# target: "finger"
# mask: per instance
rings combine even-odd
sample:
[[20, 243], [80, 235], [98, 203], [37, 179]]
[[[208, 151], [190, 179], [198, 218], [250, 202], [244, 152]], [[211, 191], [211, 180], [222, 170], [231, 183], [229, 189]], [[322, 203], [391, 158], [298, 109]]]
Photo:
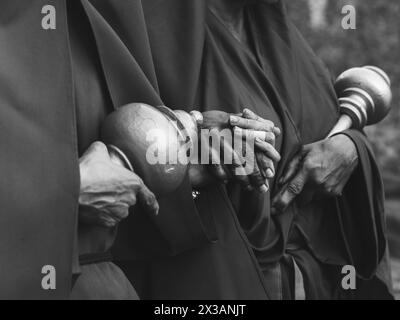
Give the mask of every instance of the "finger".
[[159, 210], [159, 206], [158, 202], [154, 193], [150, 191], [144, 183], [141, 183], [137, 195], [138, 201], [147, 212], [154, 215], [158, 215]]
[[209, 158], [210, 164], [210, 171], [213, 176], [219, 180], [224, 182], [225, 183], [228, 179], [228, 175], [223, 167], [221, 163], [221, 152], [218, 150], [213, 149], [215, 148], [210, 147], [209, 154], [210, 160]]
[[259, 139], [255, 139], [255, 146], [268, 157], [273, 160], [273, 161], [278, 162], [281, 160], [281, 156], [280, 155], [272, 145], [267, 142], [263, 141]]
[[250, 119], [262, 122], [268, 123], [274, 125], [272, 121], [265, 119], [259, 116], [254, 112], [251, 110], [247, 108], [246, 107], [243, 111], [243, 117], [247, 119]]
[[216, 164], [216, 165], [211, 164], [209, 168], [210, 173], [218, 180], [224, 182], [222, 183], [227, 183], [227, 182], [229, 179], [229, 175], [225, 170], [223, 166], [221, 165]]
[[285, 184], [295, 175], [299, 168], [303, 157], [302, 153], [297, 153], [295, 156], [289, 163], [284, 171], [284, 172], [281, 178], [279, 179], [278, 184], [281, 186]]
[[269, 188], [269, 186], [268, 182], [264, 177], [260, 169], [259, 168], [257, 161], [254, 161], [254, 167], [253, 171], [250, 175], [250, 181], [252, 186], [258, 190], [259, 190], [260, 193], [264, 193], [268, 192]]
[[260, 131], [267, 131], [272, 132], [274, 128], [275, 127], [273, 123], [269, 121], [267, 122], [259, 121], [251, 119], [248, 119], [232, 115], [231, 114], [230, 118], [230, 122], [231, 126], [237, 126], [243, 129], [250, 129]]
[[258, 153], [257, 151], [256, 155], [257, 161], [260, 169], [266, 179], [272, 179], [275, 175], [275, 167], [273, 161], [267, 157], [262, 153]]
[[265, 141], [273, 145], [275, 145], [275, 141], [276, 139], [275, 134], [271, 132], [261, 131], [251, 130], [247, 129], [243, 129], [237, 126], [233, 128], [235, 136], [241, 136], [244, 140], [257, 139], [257, 138], [263, 141]]
[[254, 152], [254, 148], [249, 144], [243, 143], [246, 151], [245, 150], [246, 155], [245, 158], [246, 164], [245, 164], [247, 172], [249, 173], [249, 178], [252, 186], [257, 189], [260, 193], [264, 193], [268, 192], [268, 185], [264, 182], [266, 182], [266, 180], [261, 171], [258, 165], [255, 153]]
[[222, 111], [210, 111], [202, 113], [203, 119], [203, 121], [201, 127], [206, 129], [215, 128], [228, 128], [230, 123], [230, 116], [229, 114]]
[[283, 133], [282, 132], [280, 128], [275, 126], [273, 130], [273, 133], [276, 135], [274, 136], [279, 136]]
[[222, 168], [220, 155], [220, 151], [213, 148], [206, 136], [200, 135], [201, 155], [201, 159], [203, 159], [203, 153], [206, 158], [204, 160], [208, 162], [207, 168], [210, 174], [216, 179], [220, 181], [224, 181], [225, 182], [228, 178], [226, 171]]
[[283, 213], [286, 209], [298, 195], [302, 192], [306, 182], [307, 177], [305, 171], [301, 170], [287, 185], [274, 199], [272, 204], [274, 208]]
[[229, 155], [228, 159], [230, 163], [225, 163], [230, 171], [232, 178], [241, 184], [243, 188], [247, 190], [251, 190], [253, 189], [250, 183], [250, 178], [249, 180], [248, 174], [243, 166], [244, 164], [244, 159], [240, 156], [234, 150], [230, 144], [224, 140], [223, 143], [223, 155], [225, 159], [225, 155]]
[[281, 130], [277, 127], [275, 127], [274, 123], [269, 120], [263, 118], [259, 116], [251, 110], [247, 108], [243, 110], [242, 117], [249, 119], [255, 120], [267, 123], [273, 125], [273, 130], [272, 128], [273, 133], [277, 135], [277, 136], [281, 134]]

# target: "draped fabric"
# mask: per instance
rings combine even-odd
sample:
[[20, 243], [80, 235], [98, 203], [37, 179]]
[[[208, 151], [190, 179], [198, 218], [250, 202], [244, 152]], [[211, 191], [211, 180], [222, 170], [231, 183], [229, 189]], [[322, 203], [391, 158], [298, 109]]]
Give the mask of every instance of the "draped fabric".
[[[1, 148], [0, 165], [0, 299], [56, 299], [68, 297], [71, 285], [71, 270], [78, 202], [79, 184], [78, 158], [76, 144], [76, 133], [67, 27], [65, 1], [61, 0], [52, 1], [58, 12], [57, 30], [46, 31], [41, 28], [42, 15], [40, 10], [49, 2], [44, 0], [5, 0], [0, 2], [0, 143]], [[42, 268], [47, 265], [54, 266], [56, 273], [56, 290], [45, 290], [42, 286]]]
[[[294, 259], [303, 276], [306, 298], [334, 298], [341, 294], [338, 281], [341, 265], [354, 264], [366, 291], [371, 283], [380, 285], [386, 295], [385, 283], [389, 283], [383, 260], [386, 244], [382, 202], [383, 198], [380, 177], [373, 155], [364, 136], [350, 129], [346, 134], [356, 143], [360, 164], [341, 198], [317, 198], [305, 208], [296, 203], [280, 216], [271, 212], [270, 200], [277, 191], [273, 180], [271, 192], [266, 195], [242, 191], [234, 182], [228, 186], [213, 185], [203, 189], [198, 199], [193, 201], [188, 178], [174, 194], [160, 200], [160, 215], [152, 220], [135, 207], [127, 220], [120, 224], [113, 250], [115, 260], [125, 272], [142, 299], [257, 299], [280, 298], [273, 275], [281, 261]], [[173, 109], [205, 111], [215, 109], [239, 113], [245, 106], [281, 126], [283, 133], [276, 146], [283, 156], [277, 170], [277, 179], [301, 145], [323, 139], [338, 118], [337, 99], [328, 73], [289, 20], [282, 1], [237, 1], [232, 19], [219, 9], [218, 0], [81, 0], [93, 37], [110, 103], [114, 109], [131, 102], [143, 102], [153, 105], [166, 105]], [[0, 55], [8, 60], [0, 60], [1, 98], [0, 120], [7, 133], [0, 138], [10, 152], [1, 161], [1, 170], [7, 172], [5, 182], [0, 181], [0, 196], [8, 195], [0, 214], [1, 228], [0, 260], [7, 256], [5, 270], [18, 270], [18, 276], [27, 275], [9, 255], [8, 247], [36, 251], [44, 240], [41, 254], [63, 264], [59, 277], [65, 281], [61, 293], [66, 294], [73, 241], [78, 186], [73, 178], [77, 176], [74, 106], [68, 68], [60, 69], [60, 59], [67, 64], [68, 40], [60, 35], [61, 27], [54, 34], [39, 32], [41, 38], [52, 34], [63, 49], [38, 60], [33, 67], [29, 53], [14, 55], [21, 45], [20, 40], [11, 40], [5, 31], [14, 31], [13, 25], [24, 24], [27, 11], [19, 6], [23, 1], [5, 1], [1, 16], [1, 36], [14, 45]], [[15, 201], [21, 194], [21, 180], [31, 178], [45, 182], [27, 194], [30, 219], [21, 224], [20, 219], [29, 215], [24, 203]], [[43, 97], [41, 87], [49, 84], [47, 65], [64, 81], [58, 91], [53, 89], [53, 100]], [[32, 143], [52, 156], [46, 159], [46, 168], [52, 168], [51, 178], [39, 161], [40, 153], [31, 154], [14, 143], [16, 136], [21, 144]], [[40, 224], [41, 237], [30, 243], [37, 230], [37, 220], [55, 223], [64, 222], [57, 229], [56, 243], [65, 250], [56, 250], [48, 244], [54, 235], [53, 229]], [[30, 255], [20, 255], [34, 269], [42, 259], [29, 260]], [[58, 15], [64, 11], [64, 1], [58, 1], [57, 5]], [[9, 85], [16, 82], [24, 84], [21, 91]], [[41, 123], [41, 137], [31, 134]], [[239, 33], [235, 28], [238, 18], [243, 27]], [[23, 78], [34, 71], [35, 81]], [[38, 45], [28, 42], [27, 53]], [[8, 76], [10, 65], [15, 67], [13, 77]], [[10, 237], [8, 230], [17, 230], [17, 236]], [[42, 135], [53, 143], [42, 144]], [[42, 100], [32, 117], [33, 106]], [[22, 37], [20, 29], [12, 39]], [[41, 1], [30, 1], [37, 6]], [[14, 121], [19, 127], [10, 127]]]
[[[97, 23], [92, 23], [95, 30], [110, 28], [107, 41], [103, 32], [97, 38], [111, 93], [118, 105], [131, 101], [127, 92], [149, 103], [160, 103], [154, 95], [171, 108], [190, 110], [194, 108], [201, 110], [221, 109], [230, 112], [238, 112], [245, 106], [281, 125], [284, 133], [283, 140], [278, 142], [283, 158], [278, 168], [278, 176], [301, 144], [323, 139], [338, 119], [337, 101], [329, 74], [288, 19], [282, 2], [244, 1], [237, 9], [244, 24], [246, 43], [232, 31], [231, 20], [219, 11], [215, 1], [160, 1], [132, 2], [125, 7], [111, 1], [91, 1], [90, 14], [97, 15]], [[234, 239], [223, 237], [232, 226], [228, 222], [239, 218], [241, 231], [245, 232], [244, 247], [251, 248], [257, 259], [257, 266], [263, 271], [286, 255], [292, 229], [302, 234], [315, 265], [297, 257], [301, 269], [311, 280], [311, 275], [324, 267], [320, 265], [339, 266], [354, 262], [361, 275], [368, 278], [373, 274], [384, 254], [385, 240], [381, 232], [377, 236], [356, 228], [345, 229], [350, 223], [341, 218], [350, 216], [354, 224], [358, 224], [360, 219], [373, 229], [384, 230], [373, 216], [383, 217], [381, 208], [363, 198], [366, 194], [350, 199], [359, 204], [367, 204], [369, 210], [357, 208], [357, 212], [365, 212], [365, 216], [351, 214], [339, 204], [347, 199], [316, 199], [308, 208], [298, 208], [296, 203], [282, 216], [273, 216], [270, 211], [270, 196], [241, 192], [236, 185], [230, 185], [226, 194], [231, 205], [212, 217], [215, 227], [206, 228], [205, 233], [213, 232], [218, 241], [211, 245], [196, 243], [200, 248], [188, 252], [180, 250], [178, 233], [154, 232], [162, 237], [159, 243], [139, 242], [143, 231], [132, 232], [138, 225], [141, 229], [146, 223], [132, 219], [121, 226], [115, 249], [117, 260], [125, 262], [149, 258], [142, 263], [130, 263], [130, 277], [144, 298], [205, 297], [215, 291], [202, 289], [198, 294], [188, 294], [193, 278], [200, 269], [208, 282], [221, 287], [221, 297], [232, 297], [225, 291], [227, 278], [235, 273], [233, 264], [226, 268], [225, 274], [220, 274], [206, 265], [194, 264], [198, 255], [209, 263], [209, 250], [218, 252], [213, 264], [222, 265], [222, 248]], [[114, 89], [114, 79], [123, 79], [127, 68], [118, 68], [121, 61], [133, 58], [141, 68], [139, 74], [146, 76], [145, 87], [137, 87], [137, 82], [128, 82], [131, 89], [125, 92], [121, 87], [126, 86], [126, 81]], [[220, 196], [213, 187], [203, 190], [197, 206], [203, 225], [211, 225], [203, 219], [209, 217], [202, 209], [202, 202], [220, 203], [225, 196], [225, 189]], [[372, 178], [367, 182], [379, 190], [371, 199], [382, 199], [379, 174], [371, 167], [363, 173]], [[144, 22], [135, 36], [126, 36], [132, 20]], [[369, 167], [370, 160], [374, 163], [372, 152], [360, 153], [361, 166]], [[136, 6], [136, 19], [124, 19], [124, 15], [132, 6]], [[360, 238], [371, 245], [372, 253], [352, 241]], [[321, 274], [321, 282], [329, 280], [337, 287], [336, 278]], [[235, 261], [239, 261], [240, 249], [227, 253], [227, 256], [236, 255]], [[118, 64], [110, 63], [118, 50], [121, 55]], [[356, 184], [368, 183], [360, 176], [355, 175]], [[171, 242], [171, 235], [175, 243], [161, 250], [162, 244]], [[322, 297], [331, 297], [333, 293], [325, 293]], [[174, 257], [155, 258], [169, 254]], [[171, 206], [173, 202], [169, 201], [163, 207]], [[358, 146], [368, 143], [362, 139]], [[310, 297], [319, 296], [308, 291]], [[353, 189], [349, 189], [348, 194], [355, 194]], [[238, 284], [243, 277], [236, 276]], [[110, 49], [109, 41], [115, 41]], [[355, 255], [364, 259], [354, 259]], [[225, 211], [232, 214], [224, 216]]]

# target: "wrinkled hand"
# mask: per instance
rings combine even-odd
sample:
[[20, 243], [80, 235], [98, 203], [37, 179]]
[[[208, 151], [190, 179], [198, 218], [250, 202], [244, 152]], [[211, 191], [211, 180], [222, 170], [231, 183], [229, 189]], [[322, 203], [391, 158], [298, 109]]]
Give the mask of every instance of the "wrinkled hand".
[[[274, 175], [274, 166], [273, 161], [280, 161], [280, 156], [274, 147], [276, 135], [280, 134], [280, 130], [270, 121], [262, 119], [246, 108], [242, 114], [232, 115], [222, 111], [210, 111], [203, 113], [203, 121], [201, 125], [202, 129], [216, 130], [221, 133], [224, 129], [234, 133], [233, 139], [239, 138], [245, 145], [250, 141], [255, 141], [255, 149], [250, 145], [247, 150], [251, 150], [255, 151], [253, 168], [249, 174], [244, 165], [244, 160], [241, 153], [234, 149], [231, 139], [220, 139], [220, 147], [217, 151], [212, 145], [209, 149], [210, 163], [212, 163], [210, 170], [213, 176], [220, 180], [227, 182], [231, 178], [241, 183], [244, 188], [249, 189], [256, 187], [262, 192], [266, 192], [269, 188], [267, 178], [272, 178]], [[232, 162], [228, 164], [224, 162], [226, 152], [230, 154]], [[209, 141], [202, 141], [202, 145], [209, 144]]]
[[345, 135], [339, 134], [328, 139], [320, 141], [304, 146], [289, 164], [285, 172], [282, 177], [278, 182], [282, 189], [273, 200], [272, 205], [279, 212], [283, 212], [296, 198], [300, 196], [300, 204], [305, 204], [311, 201], [315, 194], [322, 194], [330, 196], [340, 196], [345, 186], [358, 164], [358, 156], [356, 148], [352, 140]]
[[[275, 176], [275, 163], [279, 162], [281, 158], [279, 153], [276, 151], [275, 146], [276, 137], [280, 135], [281, 131], [272, 121], [262, 118], [249, 109], [244, 109], [242, 114], [238, 115], [231, 115], [230, 120], [231, 125], [234, 127], [235, 136], [241, 136], [243, 139], [245, 144], [249, 141], [254, 141], [255, 151], [254, 155], [256, 160], [254, 174], [250, 175], [250, 178], [257, 187], [263, 184], [266, 192], [269, 188], [269, 184], [268, 180]], [[257, 179], [261, 174], [262, 178], [257, 184]]]
[[158, 203], [153, 193], [144, 185], [142, 180], [134, 173], [111, 161], [107, 148], [102, 142], [94, 142], [80, 159], [80, 171], [81, 181], [79, 201], [80, 207], [80, 221], [90, 224], [94, 224], [109, 227], [115, 226], [129, 215], [129, 208], [134, 205], [139, 201], [145, 210], [153, 214], [157, 214], [159, 208]]

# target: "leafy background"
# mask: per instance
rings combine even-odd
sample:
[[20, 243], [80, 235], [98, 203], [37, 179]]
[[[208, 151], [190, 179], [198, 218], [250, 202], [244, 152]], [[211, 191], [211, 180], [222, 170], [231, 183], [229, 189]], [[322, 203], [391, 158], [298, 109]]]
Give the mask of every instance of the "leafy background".
[[[383, 176], [387, 198], [386, 209], [388, 216], [389, 246], [392, 257], [392, 265], [395, 291], [400, 299], [400, 168], [399, 164], [400, 150], [400, 33], [400, 0], [288, 0], [287, 3], [289, 11], [295, 23], [309, 42], [317, 54], [325, 63], [334, 75], [338, 75], [343, 71], [354, 66], [373, 65], [378, 66], [385, 70], [391, 78], [393, 95], [392, 111], [386, 119], [380, 124], [367, 128], [366, 131], [373, 145]], [[344, 16], [341, 9], [346, 5], [353, 5], [356, 10], [356, 30], [346, 30], [342, 28], [342, 20]]]

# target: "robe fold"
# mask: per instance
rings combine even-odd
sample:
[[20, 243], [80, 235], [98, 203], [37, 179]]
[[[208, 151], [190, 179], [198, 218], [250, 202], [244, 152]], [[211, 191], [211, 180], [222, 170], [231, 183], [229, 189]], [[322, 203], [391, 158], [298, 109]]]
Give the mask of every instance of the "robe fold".
[[[41, 9], [49, 2], [42, 0], [5, 0], [0, 2], [0, 145], [2, 150], [0, 160], [0, 299], [59, 299], [68, 297], [71, 287], [72, 256], [78, 206], [79, 182], [78, 159], [76, 143], [76, 126], [73, 100], [72, 79], [68, 38], [65, 0], [51, 1], [57, 10], [57, 30], [43, 30]], [[45, 290], [42, 286], [42, 268], [47, 265], [54, 266], [56, 273], [56, 290]]]
[[[355, 142], [359, 156], [359, 164], [341, 198], [317, 198], [304, 208], [295, 203], [281, 215], [271, 213], [270, 200], [277, 191], [273, 180], [270, 193], [265, 195], [242, 191], [234, 182], [228, 186], [212, 185], [201, 190], [199, 198], [193, 201], [188, 178], [173, 195], [159, 199], [160, 214], [151, 219], [136, 206], [128, 218], [120, 224], [112, 250], [115, 261], [125, 273], [142, 299], [277, 299], [297, 297], [297, 290], [282, 290], [282, 283], [291, 289], [292, 276], [301, 275], [306, 299], [320, 299], [372, 297], [388, 298], [390, 283], [384, 257], [386, 245], [382, 187], [378, 168], [366, 138], [359, 132], [350, 130], [345, 133]], [[301, 145], [323, 139], [338, 119], [338, 106], [330, 76], [289, 20], [283, 1], [244, 1], [238, 16], [243, 20], [243, 34], [237, 34], [213, 1], [195, 0], [81, 0], [99, 59], [99, 65], [112, 109], [134, 101], [156, 105], [166, 105], [173, 109], [204, 111], [218, 109], [228, 112], [238, 112], [247, 107], [281, 127], [284, 134], [276, 146], [283, 157], [277, 168], [277, 180]], [[36, 29], [22, 30], [29, 22], [39, 24], [41, 1], [35, 0], [22, 8], [23, 0], [1, 2], [0, 9], [0, 38], [10, 44], [0, 55], [0, 127], [6, 132], [0, 138], [7, 151], [0, 164], [4, 179], [0, 181], [1, 208], [0, 213], [0, 268], [15, 278], [1, 279], [0, 296], [12, 288], [14, 296], [38, 297], [49, 294], [34, 286], [39, 276], [31, 272], [43, 264], [57, 264], [61, 298], [67, 295], [71, 277], [72, 251], [76, 229], [78, 182], [76, 123], [69, 60], [69, 41], [62, 29], [66, 1], [56, 1], [59, 23], [55, 32]], [[350, 294], [340, 288], [341, 266], [353, 263], [358, 273], [360, 288]], [[47, 49], [35, 55], [30, 54], [40, 44]], [[93, 248], [99, 249], [95, 244], [108, 234], [92, 238]], [[49, 36], [54, 42], [54, 47], [49, 44]]]

